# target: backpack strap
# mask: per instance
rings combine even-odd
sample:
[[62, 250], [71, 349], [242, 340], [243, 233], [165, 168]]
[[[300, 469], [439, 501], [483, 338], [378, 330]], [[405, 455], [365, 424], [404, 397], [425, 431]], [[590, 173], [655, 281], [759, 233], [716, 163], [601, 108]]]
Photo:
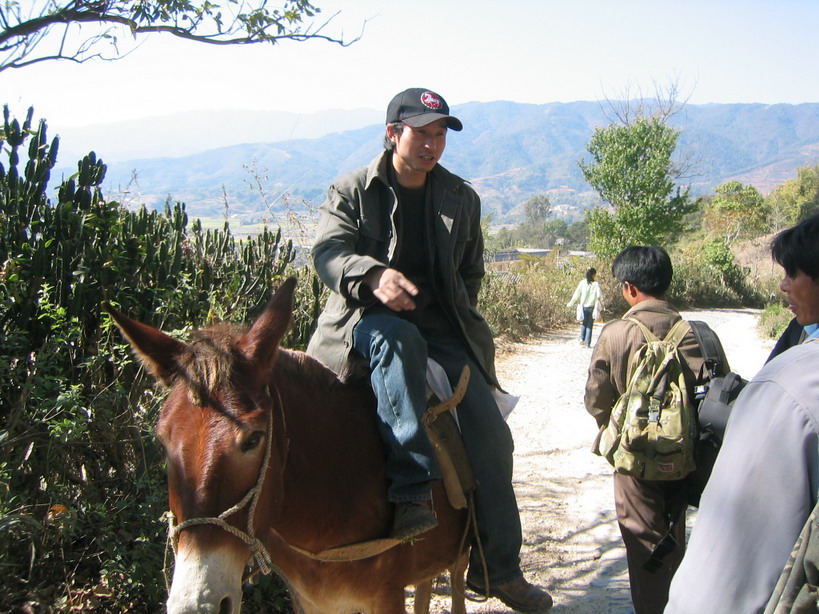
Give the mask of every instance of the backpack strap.
[[624, 318], [625, 319], [636, 324], [641, 331], [647, 343], [659, 340], [640, 320], [631, 316]]
[[[668, 530], [661, 540], [654, 547], [648, 558], [642, 565], [642, 569], [651, 573], [655, 572], [662, 567], [664, 557], [677, 548], [678, 544], [675, 537], [676, 529], [680, 522], [684, 522], [684, 513], [688, 505], [686, 490], [681, 489], [673, 498], [667, 509], [667, 518], [669, 522]], [[673, 343], [675, 350], [679, 345], [685, 336], [692, 328], [686, 320], [680, 319], [674, 325], [664, 339], [664, 341]]]
[[[687, 321], [680, 318], [669, 331], [663, 341], [672, 343], [675, 349], [677, 348], [691, 328]], [[641, 331], [647, 342], [658, 341], [658, 337], [651, 332], [641, 321], [633, 317], [629, 316], [624, 319], [628, 320], [636, 324]]]
[[[653, 380], [651, 386], [654, 392], [651, 396], [658, 400], [663, 398], [666, 393], [668, 382], [667, 368], [670, 363], [671, 354], [668, 354], [664, 363], [653, 375]], [[690, 328], [685, 320], [680, 319], [674, 325], [663, 340], [663, 342], [671, 342], [675, 351], [687, 333]], [[641, 331], [646, 340], [646, 344], [659, 341], [658, 337], [651, 332], [643, 323], [636, 318], [630, 317], [626, 318], [636, 324]], [[655, 422], [659, 420], [659, 413], [655, 413], [649, 422]], [[630, 367], [629, 378], [633, 375]]]
[[[714, 331], [704, 321], [691, 320], [689, 323], [697, 341], [704, 361], [703, 368], [708, 370], [708, 375], [710, 379], [720, 376], [725, 375], [724, 369], [724, 365], [721, 358], [723, 354], [721, 341]], [[705, 381], [705, 375], [701, 369], [698, 379], [698, 383]]]
[[817, 588], [815, 584], [815, 571], [819, 554], [819, 503], [817, 503], [808, 517], [796, 542], [765, 608], [763, 614], [775, 614], [779, 612], [815, 612], [817, 607]]
[[672, 343], [675, 349], [677, 348], [691, 328], [690, 323], [683, 319], [679, 319], [668, 333], [663, 341]]

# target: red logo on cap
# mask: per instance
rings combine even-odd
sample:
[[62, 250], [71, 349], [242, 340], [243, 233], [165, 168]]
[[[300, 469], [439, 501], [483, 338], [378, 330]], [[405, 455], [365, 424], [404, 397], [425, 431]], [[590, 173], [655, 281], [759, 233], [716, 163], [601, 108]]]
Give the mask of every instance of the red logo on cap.
[[442, 102], [440, 98], [435, 94], [431, 92], [427, 91], [421, 95], [421, 101], [423, 105], [430, 109], [437, 110], [442, 107]]

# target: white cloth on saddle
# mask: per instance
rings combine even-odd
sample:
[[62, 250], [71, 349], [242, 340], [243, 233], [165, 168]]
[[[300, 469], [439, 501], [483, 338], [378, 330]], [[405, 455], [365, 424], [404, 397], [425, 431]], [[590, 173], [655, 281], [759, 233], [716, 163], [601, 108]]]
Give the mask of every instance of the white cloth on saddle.
[[[426, 378], [428, 387], [439, 399], [443, 401], [450, 398], [453, 394], [453, 390], [445, 371], [441, 365], [431, 358], [428, 358]], [[492, 391], [493, 397], [505, 421], [516, 405], [520, 398], [493, 387]], [[457, 407], [451, 410], [457, 424], [458, 422]]]

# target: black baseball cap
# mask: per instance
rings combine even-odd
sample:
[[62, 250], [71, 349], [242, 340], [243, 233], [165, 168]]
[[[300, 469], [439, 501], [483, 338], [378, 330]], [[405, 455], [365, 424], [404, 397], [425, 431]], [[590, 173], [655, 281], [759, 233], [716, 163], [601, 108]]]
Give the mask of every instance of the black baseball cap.
[[420, 127], [441, 119], [446, 119], [447, 127], [455, 131], [461, 131], [463, 126], [460, 120], [453, 116], [449, 115], [449, 108], [443, 97], [433, 91], [422, 88], [410, 88], [396, 95], [389, 104], [386, 117], [386, 124], [401, 122], [413, 127]]

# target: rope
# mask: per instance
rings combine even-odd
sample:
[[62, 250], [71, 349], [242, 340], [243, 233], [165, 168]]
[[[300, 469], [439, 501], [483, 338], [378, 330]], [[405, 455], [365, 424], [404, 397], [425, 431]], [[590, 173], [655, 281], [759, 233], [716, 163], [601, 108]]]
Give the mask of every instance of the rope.
[[176, 555], [176, 545], [172, 537], [175, 523], [175, 515], [170, 511], [166, 511], [161, 518], [161, 520], [165, 520], [168, 524], [168, 529], [163, 559], [163, 576], [165, 581], [166, 593], [170, 593], [170, 587], [169, 570], [170, 566], [169, 561], [169, 551], [173, 551], [174, 560]]
[[470, 370], [468, 366], [463, 367], [458, 383], [449, 398], [432, 407], [427, 408], [422, 417], [422, 423], [426, 426], [437, 419], [438, 415], [445, 411], [450, 410], [457, 406], [462, 400], [467, 388], [470, 377]]
[[[469, 515], [467, 523], [467, 531], [471, 523], [475, 528], [475, 542], [477, 546], [484, 578], [485, 595], [474, 597], [464, 594], [466, 599], [474, 603], [483, 603], [489, 600], [490, 590], [488, 566], [485, 555], [477, 524], [476, 514], [474, 504], [474, 493], [469, 493]], [[463, 549], [463, 541], [460, 548]], [[467, 536], [465, 532], [463, 539]]]
[[[474, 493], [470, 492], [468, 496], [468, 515], [467, 520], [459, 548], [459, 553], [463, 550], [470, 528], [474, 526], [475, 542], [479, 555], [484, 579], [485, 595], [478, 597], [472, 597], [464, 595], [466, 599], [475, 603], [488, 602], [490, 591], [488, 566], [478, 528], [474, 503]], [[470, 377], [470, 368], [466, 365], [462, 371], [458, 382], [451, 397], [435, 406], [428, 408], [422, 417], [423, 425], [428, 426], [437, 419], [438, 415], [457, 406], [461, 401], [466, 391]]]

